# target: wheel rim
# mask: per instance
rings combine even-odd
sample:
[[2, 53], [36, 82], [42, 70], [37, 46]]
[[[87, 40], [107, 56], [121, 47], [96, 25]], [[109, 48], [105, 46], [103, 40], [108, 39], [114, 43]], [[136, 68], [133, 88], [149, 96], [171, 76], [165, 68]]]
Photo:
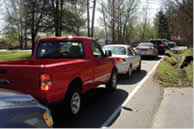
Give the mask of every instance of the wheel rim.
[[112, 84], [113, 88], [115, 88], [117, 84], [117, 76], [115, 72], [112, 77]]
[[71, 103], [71, 109], [72, 113], [76, 115], [76, 113], [77, 115], [80, 109], [80, 105], [81, 101], [79, 93], [75, 92], [72, 96]]

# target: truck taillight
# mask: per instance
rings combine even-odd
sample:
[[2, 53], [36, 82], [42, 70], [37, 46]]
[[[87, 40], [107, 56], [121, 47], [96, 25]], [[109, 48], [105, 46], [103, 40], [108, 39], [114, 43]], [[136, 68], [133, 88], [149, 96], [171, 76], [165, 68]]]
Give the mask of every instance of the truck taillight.
[[51, 75], [49, 74], [41, 74], [40, 78], [41, 82], [41, 87], [40, 87], [42, 91], [49, 91], [50, 90], [52, 86], [52, 82]]

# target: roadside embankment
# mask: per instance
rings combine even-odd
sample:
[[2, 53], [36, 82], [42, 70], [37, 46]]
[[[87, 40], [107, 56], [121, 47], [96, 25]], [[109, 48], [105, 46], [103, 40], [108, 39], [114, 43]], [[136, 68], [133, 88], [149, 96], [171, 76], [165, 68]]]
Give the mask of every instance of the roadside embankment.
[[157, 72], [155, 76], [155, 79], [161, 86], [166, 87], [192, 87], [193, 85], [193, 49], [187, 49], [189, 50], [182, 51], [178, 51], [178, 54], [176, 54], [171, 51], [168, 52], [168, 56], [164, 58], [164, 60], [159, 66], [157, 70]]

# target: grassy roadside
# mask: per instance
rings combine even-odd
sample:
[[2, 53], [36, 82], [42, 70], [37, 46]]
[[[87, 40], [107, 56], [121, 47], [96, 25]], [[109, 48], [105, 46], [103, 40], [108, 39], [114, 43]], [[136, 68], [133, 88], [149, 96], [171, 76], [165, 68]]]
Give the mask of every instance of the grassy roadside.
[[[193, 56], [193, 49], [189, 49], [185, 51], [184, 52], [183, 50], [179, 56], [177, 55], [170, 51], [168, 54], [170, 55], [166, 57], [165, 58], [161, 63], [158, 68], [155, 77], [155, 79], [161, 86], [166, 87], [192, 87], [193, 85], [193, 61], [188, 65], [182, 68], [181, 71], [180, 75], [181, 77], [182, 85], [179, 85], [178, 80], [178, 76], [179, 76], [178, 72], [177, 67], [180, 67], [183, 63], [187, 55], [188, 56]], [[178, 64], [178, 57], [180, 56], [181, 58], [180, 64]]]
[[31, 52], [27, 52], [13, 51], [3, 51], [1, 52], [0, 53], [0, 62], [6, 61], [10, 61], [17, 60], [27, 59], [31, 58]]

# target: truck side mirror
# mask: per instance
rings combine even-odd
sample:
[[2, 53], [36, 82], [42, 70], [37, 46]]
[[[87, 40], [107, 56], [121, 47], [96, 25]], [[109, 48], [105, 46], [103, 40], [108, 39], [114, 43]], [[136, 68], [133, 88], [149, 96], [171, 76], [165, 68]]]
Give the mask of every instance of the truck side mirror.
[[110, 50], [106, 50], [105, 52], [105, 56], [108, 57], [112, 56], [112, 52]]

